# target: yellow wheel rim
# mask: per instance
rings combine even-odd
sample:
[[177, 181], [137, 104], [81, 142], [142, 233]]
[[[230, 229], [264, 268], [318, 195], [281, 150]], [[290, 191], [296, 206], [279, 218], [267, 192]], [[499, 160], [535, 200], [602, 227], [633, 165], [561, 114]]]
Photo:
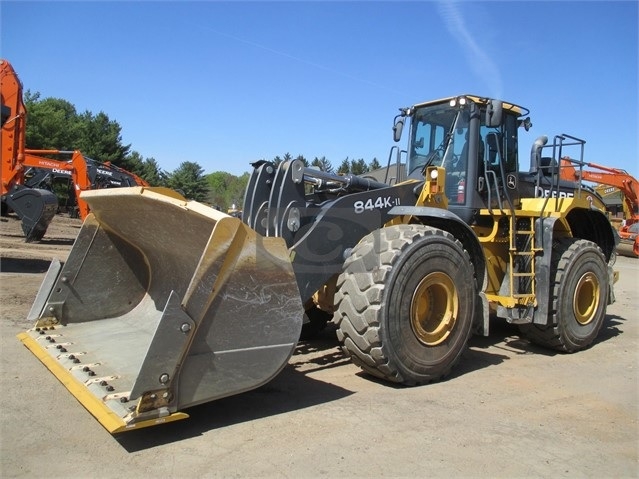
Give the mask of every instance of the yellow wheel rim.
[[577, 322], [582, 325], [586, 325], [594, 319], [601, 299], [600, 294], [600, 286], [597, 276], [591, 272], [586, 272], [579, 280], [576, 287], [573, 299], [573, 309]]
[[411, 326], [415, 335], [420, 342], [428, 346], [435, 346], [445, 341], [454, 328], [459, 308], [459, 300], [456, 288], [452, 280], [447, 274], [440, 272], [434, 272], [423, 278], [417, 287], [411, 300], [410, 315]]

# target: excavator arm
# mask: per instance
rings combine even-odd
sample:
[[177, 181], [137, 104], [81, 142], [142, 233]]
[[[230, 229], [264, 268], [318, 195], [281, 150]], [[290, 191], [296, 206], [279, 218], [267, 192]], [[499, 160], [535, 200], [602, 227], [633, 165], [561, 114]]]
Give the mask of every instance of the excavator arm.
[[632, 242], [632, 255], [639, 256], [639, 235], [630, 231], [630, 226], [639, 222], [639, 181], [632, 176], [627, 171], [593, 163], [586, 163], [576, 162], [569, 158], [562, 158], [560, 172], [562, 179], [577, 181], [582, 180], [616, 188], [621, 192], [623, 200], [624, 223], [618, 231], [622, 240], [617, 250], [622, 254], [627, 254], [624, 245], [628, 242]]
[[[142, 186], [150, 186], [146, 181], [133, 173], [109, 163], [102, 163], [84, 156], [80, 151], [44, 150], [26, 149], [23, 162], [26, 167], [60, 173], [71, 177], [76, 198], [79, 216], [82, 220], [86, 219], [90, 211], [89, 204], [81, 197], [84, 191], [104, 188]], [[67, 156], [68, 160], [59, 160], [48, 158], [41, 155]], [[40, 183], [30, 185], [37, 187]]]
[[[613, 168], [593, 163], [577, 163], [568, 158], [564, 158], [560, 161], [562, 166], [560, 170], [562, 179], [573, 181], [577, 181], [581, 180], [616, 187], [621, 191], [625, 205], [624, 211], [631, 211], [631, 216], [626, 219], [628, 225], [633, 223], [639, 221], [639, 181], [627, 172], [625, 170]], [[584, 169], [584, 167], [592, 169]]]

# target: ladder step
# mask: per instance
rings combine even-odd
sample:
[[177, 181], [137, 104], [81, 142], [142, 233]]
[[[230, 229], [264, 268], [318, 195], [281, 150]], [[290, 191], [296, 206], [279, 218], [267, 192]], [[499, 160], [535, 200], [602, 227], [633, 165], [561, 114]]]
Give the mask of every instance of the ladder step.
[[[510, 283], [513, 293], [510, 297], [520, 305], [529, 305], [536, 302], [535, 257], [543, 249], [535, 246], [536, 240], [536, 234], [533, 218], [522, 218], [522, 221], [511, 222], [509, 249], [510, 263]], [[516, 258], [520, 258], [524, 261], [519, 266], [522, 270], [515, 272], [517, 268], [516, 263]], [[518, 249], [517, 245], [522, 246], [525, 250]]]

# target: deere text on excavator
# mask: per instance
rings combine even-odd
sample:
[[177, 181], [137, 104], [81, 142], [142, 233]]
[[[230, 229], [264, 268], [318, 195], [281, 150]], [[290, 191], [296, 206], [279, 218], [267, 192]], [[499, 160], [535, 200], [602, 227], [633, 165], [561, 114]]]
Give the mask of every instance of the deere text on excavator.
[[[81, 196], [81, 192], [93, 189], [139, 186], [150, 186], [144, 179], [126, 170], [109, 163], [103, 163], [84, 156], [80, 151], [40, 150], [26, 149], [23, 164], [25, 169], [24, 178], [24, 185], [30, 188], [35, 188], [53, 191], [54, 183], [67, 183], [67, 187], [72, 191], [70, 195], [73, 207], [73, 215], [85, 220], [90, 211], [88, 205]], [[67, 160], [57, 160], [37, 155], [52, 155], [68, 158]]]
[[331, 316], [344, 351], [367, 373], [396, 384], [419, 385], [444, 378], [459, 360], [472, 333], [488, 335], [491, 315], [515, 324], [534, 342], [567, 353], [590, 347], [601, 328], [608, 304], [613, 302], [615, 244], [618, 240], [607, 218], [603, 201], [594, 191], [560, 179], [560, 160], [571, 148], [583, 156], [584, 141], [565, 134], [534, 142], [528, 171], [519, 171], [518, 129], [531, 127], [528, 110], [515, 104], [470, 94], [421, 103], [400, 110], [392, 126], [396, 143], [408, 129], [406, 148], [392, 147], [388, 166], [406, 164], [405, 181], [392, 184], [352, 175], [339, 176], [304, 167], [302, 161], [255, 162], [246, 192], [240, 220], [165, 190], [144, 187], [89, 191], [81, 195], [91, 208], [65, 265], [53, 261], [29, 315], [36, 325], [18, 337], [112, 434], [184, 418], [186, 408], [264, 385], [286, 365], [296, 345], [304, 321]]

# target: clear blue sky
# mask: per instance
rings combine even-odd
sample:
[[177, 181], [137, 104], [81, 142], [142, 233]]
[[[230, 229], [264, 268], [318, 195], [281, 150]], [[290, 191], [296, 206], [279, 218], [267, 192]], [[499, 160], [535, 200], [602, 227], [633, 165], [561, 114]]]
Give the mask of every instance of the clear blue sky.
[[249, 162], [285, 155], [325, 156], [336, 168], [344, 158], [386, 161], [391, 143], [391, 125], [398, 108], [429, 100], [468, 92], [496, 97], [530, 108], [533, 128], [520, 142], [521, 168], [527, 170], [529, 149], [536, 136], [566, 133], [587, 140], [585, 161], [623, 168], [639, 178], [637, 65], [638, 61], [638, 5], [637, 1], [351, 2], [180, 2], [42, 2], [1, 0], [1, 56], [11, 61], [26, 89], [70, 101], [80, 111], [104, 112], [122, 126], [122, 140], [145, 157], [154, 157], [162, 169], [172, 171], [183, 161], [198, 162], [207, 173], [224, 170], [237, 175], [250, 170]]

